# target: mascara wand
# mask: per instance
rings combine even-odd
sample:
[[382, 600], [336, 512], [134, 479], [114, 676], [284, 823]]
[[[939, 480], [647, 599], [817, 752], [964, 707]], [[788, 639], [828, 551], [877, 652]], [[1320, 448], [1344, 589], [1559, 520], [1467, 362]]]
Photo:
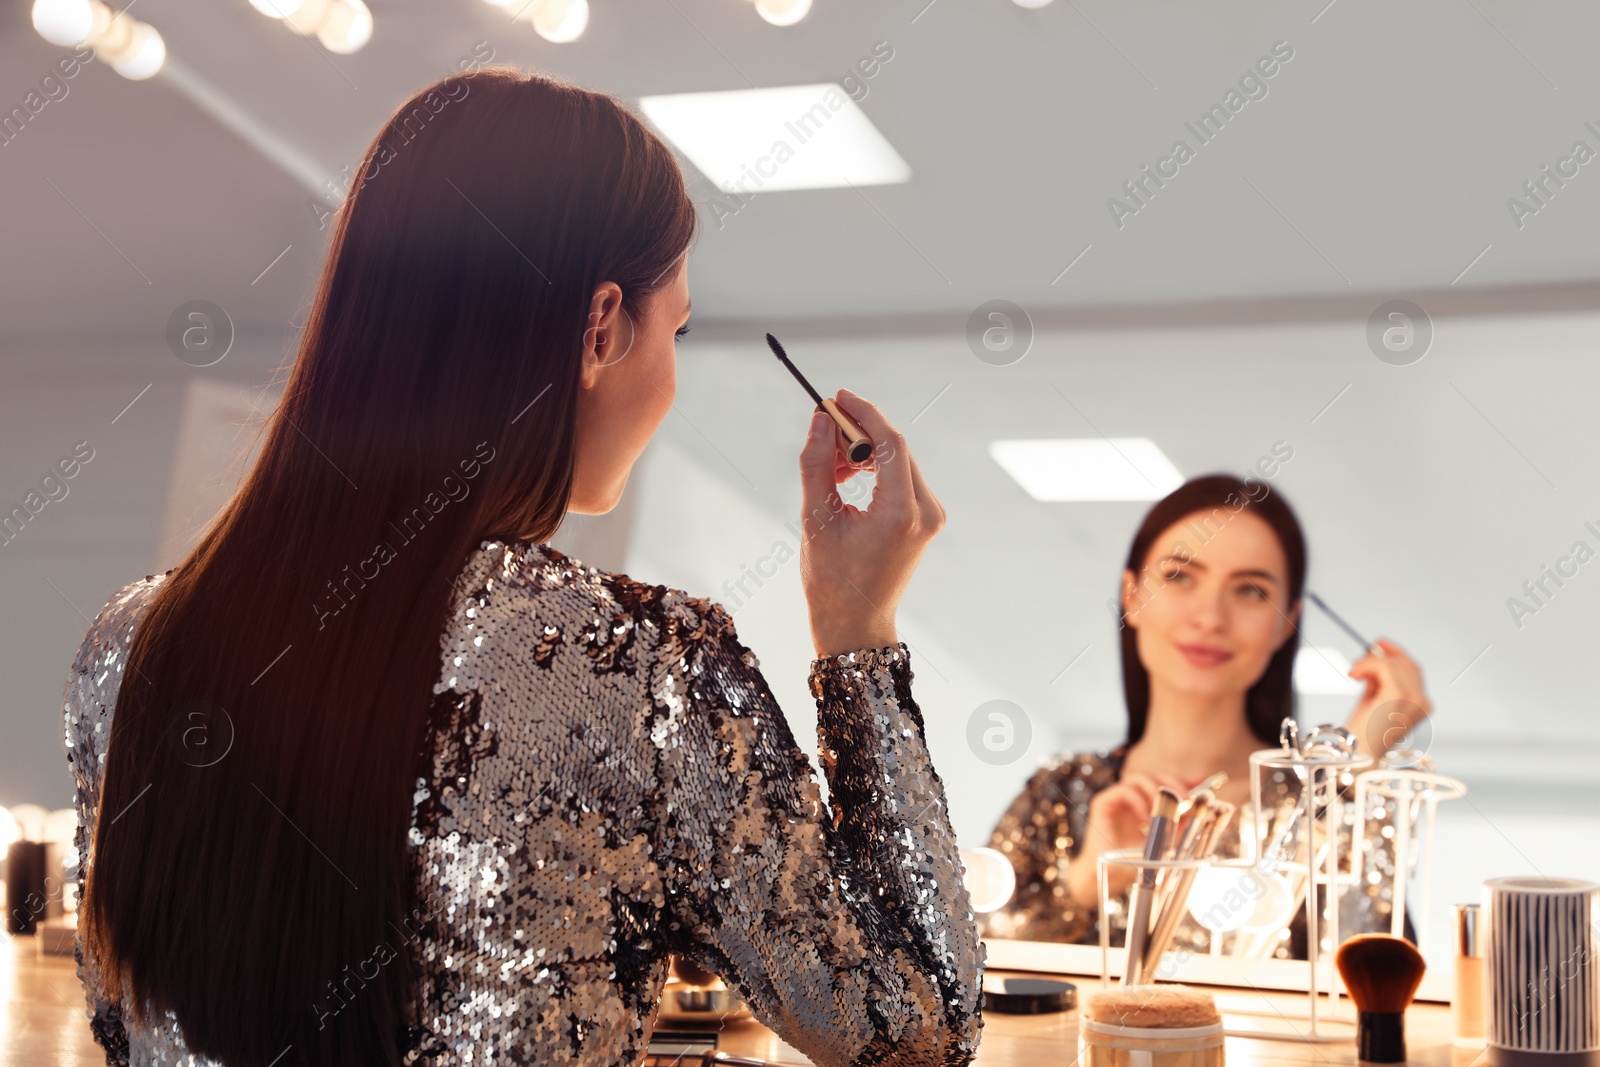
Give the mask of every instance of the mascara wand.
[[788, 357], [780, 343], [771, 333], [766, 333], [766, 340], [774, 355], [782, 362], [815, 402], [817, 407], [825, 411], [837, 425], [844, 442], [843, 450], [852, 464], [862, 464], [871, 457], [873, 450], [872, 442], [856, 423], [831, 399], [823, 399]]
[[1372, 644], [1363, 637], [1337, 614], [1318, 596], [1307, 588], [1304, 592], [1308, 598], [1337, 625], [1362, 646], [1364, 652], [1371, 648]]

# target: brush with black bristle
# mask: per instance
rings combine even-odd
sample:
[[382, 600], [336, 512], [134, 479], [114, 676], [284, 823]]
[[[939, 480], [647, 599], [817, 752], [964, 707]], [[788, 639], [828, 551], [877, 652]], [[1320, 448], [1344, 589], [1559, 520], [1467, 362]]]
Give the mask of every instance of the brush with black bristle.
[[842, 449], [850, 462], [857, 465], [864, 464], [873, 455], [874, 445], [865, 432], [833, 399], [822, 397], [788, 357], [782, 345], [770, 332], [764, 335], [772, 352], [789, 371], [815, 402], [817, 407], [827, 413], [837, 426], [842, 442]]
[[1335, 963], [1348, 991], [1358, 1010], [1357, 1052], [1359, 1061], [1371, 1063], [1400, 1063], [1406, 1060], [1404, 1027], [1405, 1011], [1412, 1001], [1427, 969], [1422, 955], [1410, 941], [1387, 934], [1369, 933], [1357, 935], [1343, 942], [1336, 951]]

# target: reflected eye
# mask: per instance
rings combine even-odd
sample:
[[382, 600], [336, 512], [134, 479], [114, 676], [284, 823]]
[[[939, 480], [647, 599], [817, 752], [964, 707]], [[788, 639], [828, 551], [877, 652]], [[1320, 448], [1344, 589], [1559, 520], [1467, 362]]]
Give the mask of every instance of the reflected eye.
[[1255, 585], [1248, 585], [1241, 588], [1241, 592], [1251, 596], [1264, 600], [1268, 598], [1266, 591], [1260, 587]]
[[688, 325], [684, 325], [677, 330], [674, 335], [675, 344], [690, 332]]

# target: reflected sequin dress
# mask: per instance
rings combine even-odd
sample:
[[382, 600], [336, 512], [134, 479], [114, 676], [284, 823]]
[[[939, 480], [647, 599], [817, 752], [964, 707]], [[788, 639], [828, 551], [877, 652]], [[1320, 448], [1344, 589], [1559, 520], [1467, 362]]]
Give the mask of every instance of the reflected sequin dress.
[[[585, 566], [546, 544], [487, 541], [466, 562], [442, 641], [429, 730], [421, 745], [409, 850], [421, 904], [409, 945], [424, 973], [412, 1010], [408, 1064], [632, 1065], [644, 1056], [672, 954], [721, 974], [766, 1026], [818, 1064], [963, 1065], [973, 1059], [981, 1032], [980, 991], [984, 959], [939, 775], [931, 765], [905, 644], [814, 660], [809, 675], [829, 799], [727, 612], [710, 600]], [[117, 689], [142, 609], [164, 574], [126, 585], [100, 611], [77, 654], [65, 693], [65, 740], [77, 790], [79, 856], [92, 839]], [[77, 950], [93, 1030], [112, 1063], [210, 1065], [187, 1051], [171, 1013], [160, 1028], [134, 1029], [123, 1006], [103, 999], [98, 963]]]
[[[984, 937], [1067, 943], [1099, 943], [1098, 907], [1076, 905], [1067, 890], [1067, 870], [1082, 849], [1090, 802], [1096, 793], [1118, 781], [1128, 748], [1125, 743], [1108, 750], [1058, 754], [1043, 761], [995, 825], [987, 846], [1007, 855], [1016, 874], [1016, 892], [1005, 907], [980, 917], [979, 924]], [[1360, 886], [1343, 890], [1340, 899], [1340, 937], [1362, 932], [1389, 932], [1392, 928], [1396, 801], [1373, 790], [1368, 795], [1363, 828], [1361, 869], [1369, 874]], [[1288, 771], [1272, 770], [1263, 780], [1262, 803], [1269, 811], [1298, 803], [1300, 784]], [[1292, 922], [1280, 932], [1269, 954], [1276, 958], [1306, 959], [1304, 910], [1298, 909]], [[1211, 934], [1187, 913], [1173, 934], [1173, 949], [1207, 952]], [[1339, 828], [1341, 871], [1347, 874], [1355, 813], [1353, 803], [1344, 804]], [[1241, 857], [1240, 818], [1237, 813], [1218, 838], [1218, 857]], [[1128, 896], [1124, 892], [1110, 915], [1110, 945], [1123, 945], [1126, 934]], [[1341, 774], [1341, 796], [1352, 800], [1353, 772]], [[1402, 919], [1405, 935], [1416, 940], [1408, 915]], [[1246, 892], [1260, 893], [1248, 879]]]

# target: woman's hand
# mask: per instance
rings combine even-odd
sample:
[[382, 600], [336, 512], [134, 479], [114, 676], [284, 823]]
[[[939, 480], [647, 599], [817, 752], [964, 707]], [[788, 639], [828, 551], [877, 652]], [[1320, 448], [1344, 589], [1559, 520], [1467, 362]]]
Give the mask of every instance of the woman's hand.
[[1359, 738], [1363, 751], [1379, 759], [1397, 744], [1431, 713], [1432, 706], [1426, 694], [1419, 666], [1394, 642], [1380, 638], [1369, 652], [1354, 664], [1348, 673], [1350, 677], [1365, 681], [1366, 689], [1352, 714], [1348, 728]]
[[800, 459], [803, 503], [801, 520], [806, 536], [800, 547], [801, 579], [808, 603], [814, 644], [819, 657], [898, 644], [894, 623], [898, 603], [927, 544], [944, 525], [946, 513], [926, 485], [901, 433], [869, 402], [841, 388], [834, 399], [875, 444], [870, 468], [877, 471], [871, 504], [865, 512], [843, 501], [835, 487], [862, 469], [850, 466], [840, 451], [838, 429], [826, 412], [816, 411]]
[[[1184, 797], [1202, 778], [1186, 781], [1170, 775], [1125, 771], [1117, 782], [1095, 793], [1090, 800], [1084, 839], [1069, 871], [1068, 890], [1080, 906], [1097, 903], [1098, 893], [1096, 868], [1099, 855], [1112, 850], [1143, 847], [1158, 790], [1164, 786]], [[1133, 880], [1137, 872], [1132, 866], [1113, 864], [1108, 867], [1108, 882], [1111, 895], [1120, 895]]]

